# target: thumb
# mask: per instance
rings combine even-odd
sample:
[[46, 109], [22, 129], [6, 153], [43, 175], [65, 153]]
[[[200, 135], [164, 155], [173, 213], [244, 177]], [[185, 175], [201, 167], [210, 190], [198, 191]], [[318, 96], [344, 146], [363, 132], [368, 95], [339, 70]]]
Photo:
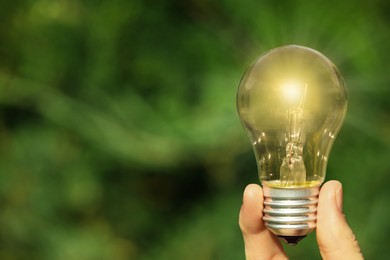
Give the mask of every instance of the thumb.
[[317, 239], [321, 255], [322, 255], [323, 259], [363, 259], [358, 243], [353, 232], [347, 223], [344, 215], [342, 212], [342, 200], [343, 202], [342, 186], [340, 182], [336, 181], [330, 181], [325, 183], [321, 189], [319, 197], [317, 217]]

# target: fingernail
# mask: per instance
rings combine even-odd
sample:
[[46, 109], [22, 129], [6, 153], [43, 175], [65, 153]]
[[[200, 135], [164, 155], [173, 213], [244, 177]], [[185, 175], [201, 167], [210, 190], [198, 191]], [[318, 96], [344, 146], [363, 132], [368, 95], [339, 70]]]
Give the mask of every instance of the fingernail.
[[248, 186], [250, 185], [246, 186], [244, 190], [242, 199], [242, 203], [244, 203], [246, 197], [249, 191], [248, 190]]
[[341, 184], [338, 190], [337, 190], [335, 195], [336, 197], [336, 205], [340, 213], [341, 212], [342, 214], [343, 202], [343, 191], [342, 186]]

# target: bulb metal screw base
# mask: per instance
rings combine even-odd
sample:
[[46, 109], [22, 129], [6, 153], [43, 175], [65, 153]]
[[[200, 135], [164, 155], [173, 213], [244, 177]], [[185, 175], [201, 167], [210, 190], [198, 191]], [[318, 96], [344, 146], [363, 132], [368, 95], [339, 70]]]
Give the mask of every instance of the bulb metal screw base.
[[[264, 199], [263, 220], [267, 228], [276, 235], [283, 238], [290, 237], [304, 237], [316, 228], [317, 203], [318, 204], [319, 187], [297, 188], [274, 188], [265, 186], [263, 187]], [[288, 243], [292, 245], [297, 243]]]

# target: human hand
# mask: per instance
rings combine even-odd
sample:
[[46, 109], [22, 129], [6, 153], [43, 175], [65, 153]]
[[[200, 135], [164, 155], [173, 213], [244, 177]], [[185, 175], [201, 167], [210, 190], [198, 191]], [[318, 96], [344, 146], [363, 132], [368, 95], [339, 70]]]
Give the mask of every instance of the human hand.
[[[317, 213], [317, 221], [316, 236], [320, 252], [323, 259], [337, 260], [338, 259], [363, 259], [358, 243], [342, 212], [342, 203], [343, 199], [341, 182], [336, 181], [329, 181], [323, 185], [320, 191]], [[239, 224], [243, 235], [245, 247], [246, 260], [275, 259], [288, 259], [278, 238], [267, 229], [264, 224], [262, 219], [263, 213], [263, 195], [262, 188], [256, 184], [251, 184], [246, 187], [243, 197], [243, 203], [240, 211], [239, 220]]]

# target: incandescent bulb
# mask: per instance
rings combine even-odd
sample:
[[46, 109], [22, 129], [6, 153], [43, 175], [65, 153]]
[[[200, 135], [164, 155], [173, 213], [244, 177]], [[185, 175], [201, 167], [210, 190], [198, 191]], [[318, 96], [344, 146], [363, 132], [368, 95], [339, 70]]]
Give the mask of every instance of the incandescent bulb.
[[347, 105], [347, 93], [343, 80], [336, 67], [322, 54], [309, 48], [298, 46], [284, 46], [270, 51], [256, 60], [244, 75], [240, 83], [237, 96], [237, 109], [243, 125], [248, 132], [256, 157], [259, 176], [264, 190], [264, 214], [263, 219], [268, 229], [288, 243], [294, 245], [314, 229], [316, 225], [316, 214], [319, 189], [325, 177], [327, 162], [331, 147], [345, 117]]

